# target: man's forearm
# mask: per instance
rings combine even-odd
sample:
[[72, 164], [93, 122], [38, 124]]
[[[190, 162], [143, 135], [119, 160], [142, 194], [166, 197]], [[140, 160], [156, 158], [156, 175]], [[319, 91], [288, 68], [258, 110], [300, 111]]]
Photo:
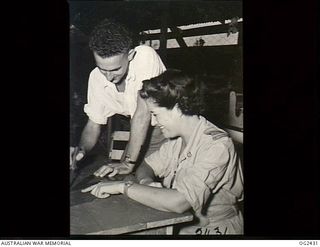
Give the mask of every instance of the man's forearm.
[[138, 119], [133, 118], [131, 122], [130, 137], [130, 139], [127, 145], [127, 153], [130, 157], [131, 160], [137, 160], [142, 146], [146, 138], [147, 133], [149, 126], [149, 119]]
[[101, 129], [100, 125], [96, 124], [89, 120], [86, 126], [85, 126], [81, 135], [80, 143], [79, 144], [79, 148], [86, 152], [87, 153], [92, 150], [92, 149], [95, 145], [97, 142], [100, 135], [100, 131]]
[[130, 138], [126, 148], [127, 153], [130, 157], [130, 159], [135, 161], [137, 160], [142, 146], [146, 138], [150, 123], [150, 113], [147, 108], [146, 104], [144, 100], [138, 96], [138, 100], [136, 112], [135, 113], [131, 120]]

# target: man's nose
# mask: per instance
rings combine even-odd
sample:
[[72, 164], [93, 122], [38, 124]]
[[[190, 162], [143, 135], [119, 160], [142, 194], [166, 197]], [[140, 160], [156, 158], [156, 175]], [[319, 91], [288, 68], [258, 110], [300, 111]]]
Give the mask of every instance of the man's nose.
[[151, 124], [152, 126], [156, 126], [157, 125], [157, 121], [155, 116], [151, 115]]
[[112, 82], [114, 78], [114, 75], [110, 72], [106, 72], [105, 75], [108, 81]]

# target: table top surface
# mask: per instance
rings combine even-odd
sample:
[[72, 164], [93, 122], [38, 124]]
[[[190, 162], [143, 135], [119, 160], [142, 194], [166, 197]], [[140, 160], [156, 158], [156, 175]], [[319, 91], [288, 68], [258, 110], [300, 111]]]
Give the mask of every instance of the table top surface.
[[[95, 197], [89, 193], [83, 193], [79, 190], [74, 190], [70, 192], [70, 235], [83, 235], [87, 234], [102, 235], [107, 235], [122, 234], [144, 230], [152, 228], [167, 226], [191, 221], [193, 218], [192, 214], [188, 212], [183, 214], [160, 211], [144, 205], [133, 200], [123, 195], [112, 195], [108, 198], [100, 199]], [[96, 162], [92, 167], [86, 170], [77, 180], [80, 181], [95, 169], [96, 169]]]
[[145, 206], [130, 199], [122, 195], [115, 195], [105, 199], [96, 199], [92, 201], [72, 206], [70, 212], [71, 219], [70, 230], [71, 235], [95, 234], [98, 235], [102, 234], [105, 235], [121, 234], [143, 230], [158, 227], [166, 226], [191, 221], [193, 217], [190, 213], [181, 214], [164, 212]]

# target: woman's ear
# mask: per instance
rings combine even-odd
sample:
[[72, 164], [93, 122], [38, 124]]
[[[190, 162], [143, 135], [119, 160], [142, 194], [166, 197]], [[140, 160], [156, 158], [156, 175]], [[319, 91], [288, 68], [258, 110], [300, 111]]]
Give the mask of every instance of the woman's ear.
[[137, 52], [133, 49], [130, 49], [128, 53], [128, 60], [131, 61], [134, 57], [136, 53]]

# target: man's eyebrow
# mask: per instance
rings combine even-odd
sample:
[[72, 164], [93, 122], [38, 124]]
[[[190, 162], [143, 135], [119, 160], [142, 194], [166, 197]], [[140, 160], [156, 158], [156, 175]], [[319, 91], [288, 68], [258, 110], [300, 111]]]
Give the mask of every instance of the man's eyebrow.
[[105, 72], [110, 71], [115, 71], [120, 69], [122, 67], [113, 68], [115, 69], [109, 70], [103, 69], [98, 66], [96, 66], [100, 69], [98, 70], [107, 71]]

